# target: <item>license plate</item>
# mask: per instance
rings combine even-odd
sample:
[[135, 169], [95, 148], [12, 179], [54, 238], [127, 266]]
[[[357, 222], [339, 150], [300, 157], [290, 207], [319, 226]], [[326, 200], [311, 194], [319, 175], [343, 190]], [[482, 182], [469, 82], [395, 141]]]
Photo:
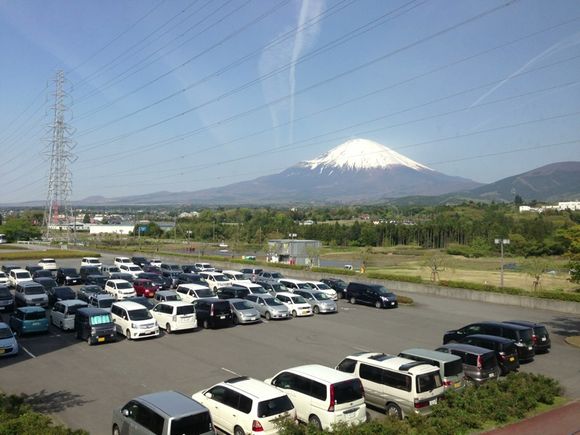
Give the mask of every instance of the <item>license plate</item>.
[[105, 341], [105, 337], [98, 337], [97, 341], [99, 342], [103, 342]]
[[527, 348], [529, 349], [527, 350], [531, 350], [534, 348], [531, 346]]
[[429, 405], [431, 405], [432, 406], [437, 404], [437, 399], [434, 399], [429, 401]]
[[515, 361], [515, 357], [510, 357], [509, 360], [511, 362]]
[[218, 318], [222, 319], [225, 319], [226, 317], [227, 316], [223, 315]]
[[5, 349], [0, 349], [0, 354], [1, 354], [5, 353]]
[[454, 385], [455, 388], [460, 388], [461, 386], [461, 382], [456, 382]]
[[34, 322], [33, 321], [32, 326], [38, 326], [41, 324], [38, 322]]
[[493, 378], [491, 377], [495, 377], [495, 373], [490, 373], [488, 377]]
[[541, 340], [542, 341], [546, 341], [546, 337], [542, 337]]
[[391, 302], [391, 305], [395, 305], [395, 302]]

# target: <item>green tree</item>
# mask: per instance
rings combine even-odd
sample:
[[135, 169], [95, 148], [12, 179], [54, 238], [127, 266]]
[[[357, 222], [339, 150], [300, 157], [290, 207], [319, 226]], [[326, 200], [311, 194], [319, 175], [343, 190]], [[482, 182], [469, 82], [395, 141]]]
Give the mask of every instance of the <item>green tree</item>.
[[21, 217], [7, 219], [2, 228], [2, 232], [5, 233], [7, 238], [9, 242], [13, 242], [19, 240], [29, 240], [41, 237], [41, 231], [39, 227], [33, 225], [30, 221], [26, 219]]
[[523, 205], [523, 200], [521, 196], [517, 194], [516, 193], [514, 200], [514, 204], [518, 207], [522, 205]]
[[134, 236], [139, 236], [139, 230], [141, 236], [157, 238], [163, 236], [163, 230], [159, 226], [159, 225], [154, 222], [150, 222], [146, 224], [138, 224], [134, 226], [133, 232]]
[[86, 213], [83, 218], [83, 223], [86, 224], [90, 223], [91, 221], [90, 215], [87, 213]]

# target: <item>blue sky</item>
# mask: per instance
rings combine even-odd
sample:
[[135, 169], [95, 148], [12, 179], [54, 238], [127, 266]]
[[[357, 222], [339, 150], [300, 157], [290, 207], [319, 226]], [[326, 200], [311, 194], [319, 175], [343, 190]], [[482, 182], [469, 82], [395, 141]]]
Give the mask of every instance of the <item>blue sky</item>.
[[2, 160], [0, 203], [44, 199], [48, 162], [45, 155], [53, 79], [57, 70], [64, 70], [70, 85], [70, 122], [77, 160], [72, 164], [74, 200], [93, 195], [113, 197], [161, 191], [197, 190], [276, 173], [302, 160], [311, 159], [355, 136], [374, 140], [443, 173], [489, 182], [554, 162], [580, 159], [580, 2], [569, 0], [470, 1], [414, 0], [196, 0], [138, 1], [0, 0], [0, 49], [3, 54], [0, 71], [0, 149]]

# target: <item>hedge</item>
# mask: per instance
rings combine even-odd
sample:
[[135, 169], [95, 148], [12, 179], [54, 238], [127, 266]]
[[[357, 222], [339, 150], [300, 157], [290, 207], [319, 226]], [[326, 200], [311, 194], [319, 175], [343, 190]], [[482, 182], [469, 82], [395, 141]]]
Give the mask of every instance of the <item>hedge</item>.
[[420, 276], [406, 275], [399, 275], [391, 274], [376, 272], [369, 272], [365, 274], [365, 276], [372, 279], [379, 279], [397, 281], [417, 283], [422, 283], [423, 281]]
[[0, 261], [21, 260], [27, 260], [47, 258], [63, 259], [68, 258], [95, 257], [100, 257], [101, 253], [73, 250], [49, 249], [44, 251], [36, 250], [28, 250], [21, 252], [8, 252], [0, 253]]
[[[345, 424], [339, 424], [334, 427], [334, 434], [343, 435], [391, 434], [414, 435], [446, 435], [465, 434], [525, 418], [541, 404], [552, 405], [557, 397], [562, 394], [562, 389], [556, 380], [540, 375], [525, 373], [513, 373], [498, 381], [488, 382], [480, 386], [470, 386], [459, 392], [448, 392], [429, 416], [413, 415], [403, 421], [390, 418], [375, 420], [356, 426], [349, 426]], [[279, 426], [280, 435], [311, 435], [323, 433], [310, 425], [297, 425], [289, 421], [280, 421]]]

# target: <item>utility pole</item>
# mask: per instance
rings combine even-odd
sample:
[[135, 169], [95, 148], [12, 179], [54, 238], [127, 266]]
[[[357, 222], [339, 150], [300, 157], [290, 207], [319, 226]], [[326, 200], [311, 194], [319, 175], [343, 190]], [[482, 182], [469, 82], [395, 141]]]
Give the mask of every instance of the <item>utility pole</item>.
[[65, 88], [67, 84], [63, 71], [58, 71], [53, 81], [54, 85], [54, 104], [51, 108], [53, 119], [48, 132], [48, 145], [46, 153], [50, 163], [47, 193], [44, 217], [45, 233], [45, 239], [51, 241], [64, 224], [66, 231], [66, 240], [68, 244], [72, 241], [70, 224], [75, 225], [70, 199], [72, 192], [72, 174], [69, 168], [69, 164], [75, 161], [77, 157], [72, 153], [75, 144], [71, 137], [74, 131], [67, 121], [70, 116], [69, 104], [70, 98]]
[[507, 239], [495, 239], [494, 242], [496, 245], [500, 245], [501, 258], [500, 263], [500, 287], [503, 288], [504, 286], [504, 245], [509, 245], [511, 240]]

